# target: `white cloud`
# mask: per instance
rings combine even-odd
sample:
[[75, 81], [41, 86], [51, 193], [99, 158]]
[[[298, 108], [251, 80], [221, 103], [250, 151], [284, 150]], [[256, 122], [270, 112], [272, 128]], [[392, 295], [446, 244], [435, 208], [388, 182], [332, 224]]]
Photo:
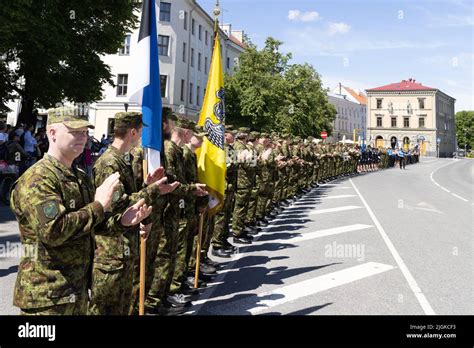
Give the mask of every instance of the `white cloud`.
[[296, 21], [309, 22], [320, 20], [321, 18], [318, 12], [314, 11], [304, 12], [299, 11], [301, 10], [289, 10], [288, 15], [288, 19], [292, 21]]
[[328, 34], [332, 36], [332, 35], [339, 34], [345, 34], [349, 31], [351, 27], [347, 24], [343, 22], [338, 22], [340, 23], [330, 23], [329, 25]]

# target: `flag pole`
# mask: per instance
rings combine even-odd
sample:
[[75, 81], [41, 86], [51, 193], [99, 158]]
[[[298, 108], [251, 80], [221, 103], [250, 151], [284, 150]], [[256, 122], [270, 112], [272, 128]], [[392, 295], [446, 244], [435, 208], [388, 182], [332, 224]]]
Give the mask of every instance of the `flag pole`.
[[[140, 277], [139, 300], [139, 315], [142, 316], [145, 314], [145, 286], [146, 280], [145, 282], [146, 276], [146, 242], [145, 235], [141, 235], [140, 238]], [[147, 148], [143, 147], [143, 180], [145, 181], [147, 177], [148, 173]]]
[[204, 220], [205, 212], [207, 211], [203, 211], [203, 212], [199, 214], [199, 229], [197, 242], [196, 255], [196, 264], [195, 271], [194, 284], [194, 288], [198, 288], [199, 277], [200, 259], [201, 249]]

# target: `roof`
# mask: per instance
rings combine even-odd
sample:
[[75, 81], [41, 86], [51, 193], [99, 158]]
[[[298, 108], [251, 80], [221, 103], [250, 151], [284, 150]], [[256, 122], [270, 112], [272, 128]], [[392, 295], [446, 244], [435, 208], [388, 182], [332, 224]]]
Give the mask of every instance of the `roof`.
[[434, 91], [438, 89], [430, 87], [425, 86], [418, 82], [414, 79], [411, 78], [407, 80], [403, 80], [400, 82], [398, 82], [387, 85], [374, 88], [365, 90], [368, 91], [413, 91], [430, 90]]
[[348, 87], [344, 86], [345, 89], [357, 100], [360, 104], [367, 105], [367, 100], [366, 96], [362, 93], [358, 93], [352, 89]]
[[229, 38], [230, 40], [239, 46], [245, 49], [246, 48], [243, 43], [234, 36], [231, 34], [230, 33]]

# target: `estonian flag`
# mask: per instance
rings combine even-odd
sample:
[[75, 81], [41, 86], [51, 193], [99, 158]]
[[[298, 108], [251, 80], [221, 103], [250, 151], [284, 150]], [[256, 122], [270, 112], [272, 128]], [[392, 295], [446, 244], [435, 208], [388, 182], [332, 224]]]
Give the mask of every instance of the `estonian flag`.
[[128, 101], [141, 105], [142, 109], [144, 127], [142, 134], [142, 142], [148, 163], [148, 172], [151, 172], [160, 166], [160, 153], [162, 146], [162, 104], [160, 84], [160, 76], [158, 50], [157, 18], [155, 14], [159, 13], [159, 8], [156, 0], [144, 0], [142, 7], [140, 27], [137, 47], [132, 52], [132, 66], [130, 80], [130, 88], [131, 94]]

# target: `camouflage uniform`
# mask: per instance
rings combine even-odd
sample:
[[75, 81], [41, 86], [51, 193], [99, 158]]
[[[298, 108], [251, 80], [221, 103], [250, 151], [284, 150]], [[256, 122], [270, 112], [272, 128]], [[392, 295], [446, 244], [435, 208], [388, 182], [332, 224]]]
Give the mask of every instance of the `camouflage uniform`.
[[[57, 314], [80, 315], [86, 314], [93, 253], [93, 229], [104, 220], [104, 211], [102, 205], [94, 199], [94, 188], [88, 176], [82, 171], [67, 167], [54, 157], [45, 154], [43, 158], [26, 171], [15, 184], [11, 196], [11, 207], [18, 221], [24, 253], [20, 262], [13, 297], [13, 304], [21, 309], [21, 314], [34, 315], [46, 315]], [[93, 127], [89, 122], [74, 115], [74, 111], [68, 108], [48, 109], [48, 124], [62, 123], [71, 128]]]
[[[139, 226], [124, 227], [120, 224], [121, 212], [131, 205], [144, 198], [147, 205], [152, 205], [159, 197], [159, 186], [151, 186], [138, 191], [137, 184], [134, 178], [132, 165], [133, 159], [130, 153], [122, 153], [112, 145], [107, 149], [95, 163], [93, 170], [94, 181], [96, 186], [101, 185], [106, 178], [116, 172], [120, 172], [120, 183], [117, 190], [114, 194], [112, 205], [112, 212], [105, 223], [96, 229], [96, 245], [93, 272], [92, 297], [89, 310], [89, 314], [100, 315], [131, 315], [138, 299], [139, 281], [139, 268], [140, 247]], [[130, 128], [141, 125], [141, 113], [118, 113], [115, 117], [115, 127], [121, 127]], [[146, 224], [151, 223], [151, 218], [149, 217], [141, 223]]]
[[[235, 204], [232, 221], [232, 229], [235, 236], [239, 237], [245, 234], [244, 232], [246, 217], [249, 205], [249, 201], [251, 194], [251, 190], [255, 183], [255, 169], [250, 160], [238, 160], [237, 171], [237, 188], [235, 196]], [[244, 151], [248, 149], [242, 140], [235, 140], [234, 148], [237, 158]], [[248, 128], [240, 128], [239, 133], [248, 133]]]
[[255, 179], [255, 184], [251, 188], [251, 192], [249, 200], [248, 209], [246, 217], [245, 222], [247, 226], [253, 226], [256, 222], [256, 214], [258, 203], [259, 197], [258, 193], [263, 184], [261, 176], [262, 172], [262, 164], [258, 158], [263, 147], [258, 144], [254, 146], [252, 142], [256, 140], [260, 135], [258, 132], [250, 132], [247, 147], [252, 152], [252, 156], [255, 160], [256, 164], [253, 168]]

